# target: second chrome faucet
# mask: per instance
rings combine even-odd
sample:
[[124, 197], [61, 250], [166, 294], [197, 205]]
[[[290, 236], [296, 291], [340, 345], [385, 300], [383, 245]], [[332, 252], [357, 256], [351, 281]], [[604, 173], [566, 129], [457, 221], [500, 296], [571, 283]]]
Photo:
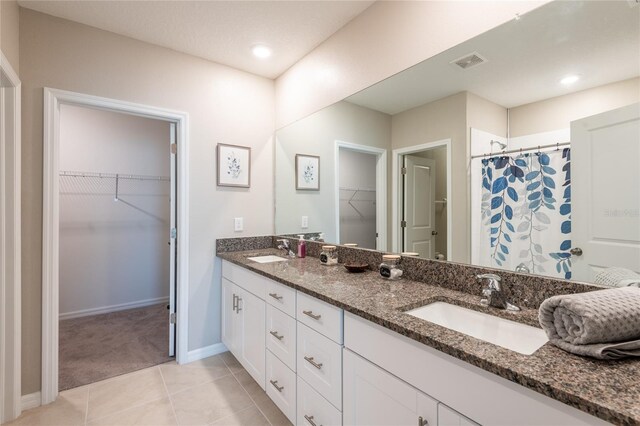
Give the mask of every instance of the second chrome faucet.
[[482, 304], [510, 311], [520, 311], [519, 307], [508, 302], [503, 292], [503, 286], [501, 283], [501, 277], [495, 274], [487, 273], [489, 274], [482, 274], [475, 276], [478, 281], [487, 280], [487, 287], [482, 290], [482, 295], [486, 297], [481, 300]]

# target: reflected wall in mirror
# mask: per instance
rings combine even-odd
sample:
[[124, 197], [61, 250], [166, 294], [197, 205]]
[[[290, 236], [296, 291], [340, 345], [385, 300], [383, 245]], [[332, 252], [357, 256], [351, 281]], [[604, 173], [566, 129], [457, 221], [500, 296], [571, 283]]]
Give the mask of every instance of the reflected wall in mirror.
[[[396, 252], [415, 251], [422, 256], [590, 282], [640, 282], [640, 242], [640, 88], [640, 7], [626, 1], [555, 1], [466, 42], [276, 132], [276, 233], [323, 232], [326, 241]], [[313, 194], [296, 192], [291, 185], [295, 152], [302, 151], [323, 157], [321, 190]], [[308, 216], [308, 228], [302, 228], [301, 217]]]

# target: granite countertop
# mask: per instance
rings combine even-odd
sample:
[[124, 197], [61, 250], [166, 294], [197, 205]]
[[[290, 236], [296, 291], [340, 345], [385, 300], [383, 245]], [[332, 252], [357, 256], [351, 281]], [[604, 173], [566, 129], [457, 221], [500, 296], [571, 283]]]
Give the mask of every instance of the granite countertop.
[[404, 311], [436, 301], [445, 301], [538, 327], [537, 310], [529, 309], [514, 313], [480, 305], [480, 297], [430, 284], [403, 279], [395, 281], [381, 279], [377, 272], [350, 273], [342, 266], [323, 266], [317, 258], [291, 259], [286, 262], [261, 264], [246, 259], [251, 256], [273, 254], [282, 255], [281, 251], [273, 249], [218, 253], [221, 258], [308, 294], [464, 361], [612, 423], [640, 425], [640, 360], [604, 361], [580, 357], [561, 350], [547, 343], [532, 355], [523, 355], [408, 315]]

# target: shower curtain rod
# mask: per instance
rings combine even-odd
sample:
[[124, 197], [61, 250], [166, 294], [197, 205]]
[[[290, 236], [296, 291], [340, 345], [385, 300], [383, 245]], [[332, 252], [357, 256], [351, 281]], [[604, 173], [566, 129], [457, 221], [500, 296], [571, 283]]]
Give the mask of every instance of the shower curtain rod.
[[526, 151], [539, 150], [550, 148], [554, 148], [558, 149], [561, 147], [570, 145], [570, 142], [564, 142], [562, 143], [551, 144], [545, 145], [539, 145], [536, 147], [515, 149], [511, 150], [503, 151], [495, 153], [488, 153], [477, 155], [471, 156], [471, 159], [480, 158], [487, 158], [514, 153], [521, 153]]

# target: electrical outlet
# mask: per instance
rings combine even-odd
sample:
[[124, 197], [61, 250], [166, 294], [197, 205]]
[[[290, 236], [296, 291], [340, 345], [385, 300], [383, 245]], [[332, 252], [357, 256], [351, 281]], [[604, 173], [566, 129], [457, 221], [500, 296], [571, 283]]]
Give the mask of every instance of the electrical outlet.
[[243, 231], [243, 218], [241, 217], [238, 217], [234, 218], [234, 231], [239, 232], [239, 231]]
[[307, 229], [308, 227], [308, 216], [302, 216], [301, 221], [301, 228], [303, 229]]

